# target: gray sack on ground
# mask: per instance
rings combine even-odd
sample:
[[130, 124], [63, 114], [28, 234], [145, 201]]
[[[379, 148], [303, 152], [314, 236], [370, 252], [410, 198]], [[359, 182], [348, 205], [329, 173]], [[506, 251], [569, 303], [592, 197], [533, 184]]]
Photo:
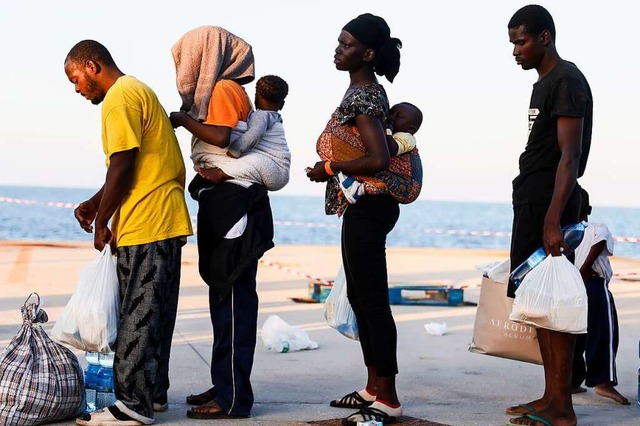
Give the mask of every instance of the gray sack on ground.
[[21, 308], [23, 323], [18, 333], [0, 356], [0, 424], [8, 426], [27, 426], [48, 423], [73, 417], [85, 408], [85, 396], [82, 370], [77, 358], [71, 351], [50, 339], [39, 323], [48, 322], [47, 314], [39, 308], [40, 301], [38, 295], [34, 293], [38, 300], [36, 303], [29, 303], [30, 296]]

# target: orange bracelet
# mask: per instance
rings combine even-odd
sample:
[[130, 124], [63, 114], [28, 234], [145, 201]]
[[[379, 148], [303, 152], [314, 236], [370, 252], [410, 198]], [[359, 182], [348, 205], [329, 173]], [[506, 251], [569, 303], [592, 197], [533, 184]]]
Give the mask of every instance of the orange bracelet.
[[330, 161], [326, 161], [324, 164], [324, 168], [326, 173], [330, 176], [336, 175], [335, 174], [331, 168]]

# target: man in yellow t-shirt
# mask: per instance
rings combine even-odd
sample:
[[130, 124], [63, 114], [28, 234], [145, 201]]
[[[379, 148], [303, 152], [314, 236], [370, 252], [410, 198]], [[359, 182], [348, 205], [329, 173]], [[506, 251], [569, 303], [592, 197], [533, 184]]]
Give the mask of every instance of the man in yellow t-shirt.
[[108, 245], [117, 253], [118, 274], [121, 296], [121, 311], [114, 364], [116, 401], [114, 405], [77, 418], [79, 425], [137, 425], [154, 423], [154, 412], [167, 410], [168, 370], [169, 356], [177, 309], [182, 247], [187, 237], [193, 233], [184, 195], [185, 168], [180, 149], [169, 119], [153, 91], [142, 82], [121, 72], [104, 46], [94, 40], [84, 40], [73, 46], [65, 60], [65, 72], [78, 93], [96, 105], [102, 103], [102, 137], [107, 167], [106, 183], [95, 195], [77, 207], [73, 214], [86, 232], [92, 232], [95, 225], [94, 246], [100, 251]]

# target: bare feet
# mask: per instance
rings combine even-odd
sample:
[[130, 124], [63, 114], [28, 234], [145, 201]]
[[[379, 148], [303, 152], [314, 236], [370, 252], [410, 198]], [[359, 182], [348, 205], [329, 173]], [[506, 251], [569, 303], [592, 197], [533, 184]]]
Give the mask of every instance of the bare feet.
[[546, 426], [550, 425], [557, 426], [577, 426], [577, 419], [572, 409], [570, 413], [558, 415], [557, 412], [548, 407], [532, 414], [526, 414], [520, 417], [510, 419], [510, 424], [516, 425], [539, 426]]
[[622, 405], [630, 405], [629, 400], [620, 394], [614, 387], [611, 383], [604, 383], [597, 385], [594, 389], [598, 395], [612, 399]]
[[514, 406], [512, 406], [506, 409], [506, 415], [521, 415], [533, 413], [547, 406], [547, 402], [543, 399], [539, 399], [525, 404], [521, 404]]
[[219, 184], [231, 178], [221, 169], [219, 168], [210, 168], [206, 169], [202, 168], [198, 168], [198, 174], [203, 178], [216, 184]]

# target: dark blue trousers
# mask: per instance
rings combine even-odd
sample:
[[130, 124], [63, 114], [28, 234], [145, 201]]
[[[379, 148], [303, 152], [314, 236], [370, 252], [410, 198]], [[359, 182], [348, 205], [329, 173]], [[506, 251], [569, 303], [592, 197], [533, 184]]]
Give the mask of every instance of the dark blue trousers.
[[618, 347], [619, 333], [617, 313], [613, 297], [608, 288], [608, 283], [601, 277], [592, 277], [585, 283], [588, 297], [588, 333], [579, 335], [576, 344], [574, 359], [572, 383], [573, 387], [578, 387], [584, 380], [586, 387], [594, 387], [600, 384], [609, 383], [614, 386], [618, 385], [615, 360]]
[[256, 258], [242, 273], [232, 287], [230, 294], [223, 298], [216, 292], [212, 285], [209, 290], [210, 314], [213, 327], [214, 339], [212, 353], [211, 378], [217, 394], [215, 400], [227, 414], [241, 416], [248, 416], [252, 408], [254, 397], [250, 380], [256, 343], [258, 307], [258, 296], [256, 290], [256, 278], [258, 262]]

